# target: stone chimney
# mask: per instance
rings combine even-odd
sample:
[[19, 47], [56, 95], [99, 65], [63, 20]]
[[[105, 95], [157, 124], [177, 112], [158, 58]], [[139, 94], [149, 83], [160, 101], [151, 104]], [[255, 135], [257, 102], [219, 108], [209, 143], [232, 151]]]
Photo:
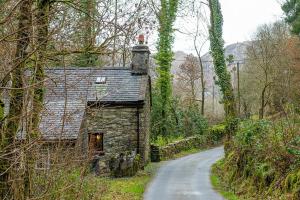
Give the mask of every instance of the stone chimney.
[[144, 44], [144, 35], [139, 35], [138, 40], [139, 44], [133, 47], [132, 52], [132, 62], [131, 67], [133, 75], [134, 74], [139, 74], [143, 75], [144, 74], [148, 74], [149, 68], [149, 63], [150, 53], [149, 48], [148, 46]]

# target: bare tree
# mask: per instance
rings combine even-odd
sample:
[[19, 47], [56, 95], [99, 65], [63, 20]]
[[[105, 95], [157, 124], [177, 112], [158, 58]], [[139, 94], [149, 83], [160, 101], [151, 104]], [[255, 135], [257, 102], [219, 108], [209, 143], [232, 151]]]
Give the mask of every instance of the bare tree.
[[[197, 21], [196, 30], [194, 34], [193, 33], [194, 41], [193, 39], [194, 48], [195, 50], [199, 61], [199, 65], [201, 73], [200, 80], [201, 78], [201, 114], [204, 115], [205, 110], [205, 96], [206, 88], [204, 72], [204, 67], [201, 56], [201, 52], [203, 47], [208, 40], [208, 33], [206, 33], [206, 30], [205, 25], [207, 25], [207, 19], [203, 13], [205, 13], [205, 11], [201, 11], [201, 6], [197, 8], [196, 13], [196, 17]], [[203, 29], [200, 29], [201, 27], [200, 28], [201, 24]]]
[[11, 74], [12, 78], [12, 89], [10, 93], [10, 103], [7, 124], [3, 133], [1, 133], [1, 149], [5, 149], [6, 154], [9, 154], [9, 157], [2, 160], [1, 163], [1, 173], [1, 182], [3, 183], [3, 187], [1, 187], [1, 197], [4, 198], [8, 195], [14, 199], [23, 199], [27, 188], [22, 187], [22, 174], [17, 175], [19, 171], [19, 167], [16, 163], [18, 159], [18, 153], [11, 153], [13, 152], [17, 152], [17, 147], [14, 146], [15, 139], [19, 126], [21, 120], [24, 113], [24, 97], [25, 97], [23, 88], [24, 86], [24, 76], [25, 65], [27, 58], [27, 52], [30, 41], [31, 28], [32, 22], [32, 14], [31, 10], [32, 6], [32, 0], [24, 0], [19, 4], [18, 25], [16, 36], [16, 41], [17, 41], [14, 61]]
[[[98, 62], [99, 66], [110, 63], [112, 52], [116, 51], [116, 62], [129, 63], [129, 46], [133, 43], [138, 32], [151, 25], [151, 14], [145, 5], [147, 2], [143, 0], [118, 1], [117, 15], [118, 17], [117, 24], [113, 23], [115, 19], [113, 12], [114, 7], [110, 4], [110, 0], [101, 1], [95, 0], [86, 0], [87, 5], [81, 6], [84, 0], [68, 1], [42, 0], [11, 0], [7, 1], [0, 1], [0, 88], [0, 165], [0, 199], [28, 199], [32, 198], [49, 199], [51, 194], [58, 198], [64, 196], [55, 190], [57, 182], [67, 176], [62, 171], [71, 171], [78, 168], [83, 175], [90, 163], [85, 157], [75, 156], [73, 142], [65, 142], [60, 136], [59, 143], [46, 143], [42, 137], [40, 123], [47, 109], [47, 100], [45, 100], [45, 84], [51, 82], [45, 72], [50, 67], [64, 66], [66, 68], [71, 65], [78, 55], [82, 54], [94, 57], [103, 63]], [[62, 133], [70, 120], [77, 115], [73, 112], [74, 116], [64, 115]], [[74, 183], [68, 181], [59, 186], [63, 190], [71, 190]], [[82, 189], [73, 194], [79, 200], [82, 196]], [[65, 87], [66, 98], [70, 86], [66, 80]], [[82, 30], [86, 30], [83, 35], [78, 33]], [[63, 108], [66, 112], [68, 108], [67, 104]], [[84, 60], [89, 64], [91, 59]], [[115, 39], [115, 49], [113, 44]], [[68, 155], [65, 159], [63, 155]]]
[[184, 63], [180, 65], [179, 70], [177, 74], [179, 82], [178, 84], [183, 94], [185, 94], [184, 97], [185, 101], [187, 101], [189, 106], [191, 106], [196, 105], [199, 100], [197, 98], [197, 86], [199, 83], [201, 79], [201, 71], [199, 68], [199, 62], [197, 58], [192, 55], [188, 55], [185, 59]]
[[[286, 26], [280, 22], [278, 22], [272, 25], [265, 25], [259, 28], [255, 38], [248, 46], [246, 64], [242, 72], [242, 98], [247, 108], [258, 106], [259, 108], [259, 118], [261, 119], [265, 117], [267, 110], [269, 113], [276, 112], [280, 112], [282, 109], [282, 103], [291, 102], [292, 95], [291, 83], [294, 79], [296, 71], [293, 66], [296, 66], [297, 60], [293, 54], [288, 50], [295, 49], [289, 45], [291, 40], [294, 40], [289, 34]], [[251, 106], [251, 102], [255, 102], [253, 106]], [[258, 89], [260, 92], [257, 94]]]

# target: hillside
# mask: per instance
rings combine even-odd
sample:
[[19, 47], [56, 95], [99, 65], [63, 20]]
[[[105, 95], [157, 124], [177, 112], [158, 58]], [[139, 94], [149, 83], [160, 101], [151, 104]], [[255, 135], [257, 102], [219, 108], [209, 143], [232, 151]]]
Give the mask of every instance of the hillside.
[[[251, 42], [246, 41], [244, 42], [231, 44], [225, 47], [225, 55], [227, 58], [230, 54], [234, 56], [234, 60], [239, 61], [243, 61], [245, 58], [247, 45]], [[209, 52], [206, 52], [202, 57], [202, 61], [204, 66], [205, 74], [205, 78], [207, 86], [208, 92], [211, 90], [213, 82], [214, 71], [213, 67], [212, 58]], [[185, 58], [188, 54], [182, 51], [178, 51], [174, 53], [174, 60], [173, 62], [171, 71], [174, 76], [175, 74], [175, 80], [176, 78], [176, 74], [179, 70], [179, 66], [183, 63]]]

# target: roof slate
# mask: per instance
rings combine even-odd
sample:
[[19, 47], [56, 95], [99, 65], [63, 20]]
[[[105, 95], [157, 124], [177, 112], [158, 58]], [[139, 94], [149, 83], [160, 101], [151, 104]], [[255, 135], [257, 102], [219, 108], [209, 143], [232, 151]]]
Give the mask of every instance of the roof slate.
[[[112, 68], [108, 69], [71, 68], [73, 69], [52, 69], [46, 70], [46, 75], [47, 79], [45, 83], [46, 92], [45, 95], [45, 107], [42, 116], [40, 126], [43, 139], [49, 140], [62, 139], [76, 139], [80, 130], [85, 111], [86, 106], [88, 102], [112, 102], [116, 103], [129, 102], [135, 102], [144, 101], [145, 99], [146, 90], [149, 79], [148, 75], [133, 75], [130, 70], [126, 68], [116, 69]], [[106, 84], [95, 84], [97, 77], [106, 77]]]

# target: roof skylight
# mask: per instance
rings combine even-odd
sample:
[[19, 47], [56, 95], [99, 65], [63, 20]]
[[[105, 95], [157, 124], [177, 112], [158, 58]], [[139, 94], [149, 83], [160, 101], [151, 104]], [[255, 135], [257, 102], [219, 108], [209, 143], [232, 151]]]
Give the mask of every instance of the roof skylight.
[[106, 82], [106, 77], [97, 77], [95, 83], [98, 84], [105, 84]]

